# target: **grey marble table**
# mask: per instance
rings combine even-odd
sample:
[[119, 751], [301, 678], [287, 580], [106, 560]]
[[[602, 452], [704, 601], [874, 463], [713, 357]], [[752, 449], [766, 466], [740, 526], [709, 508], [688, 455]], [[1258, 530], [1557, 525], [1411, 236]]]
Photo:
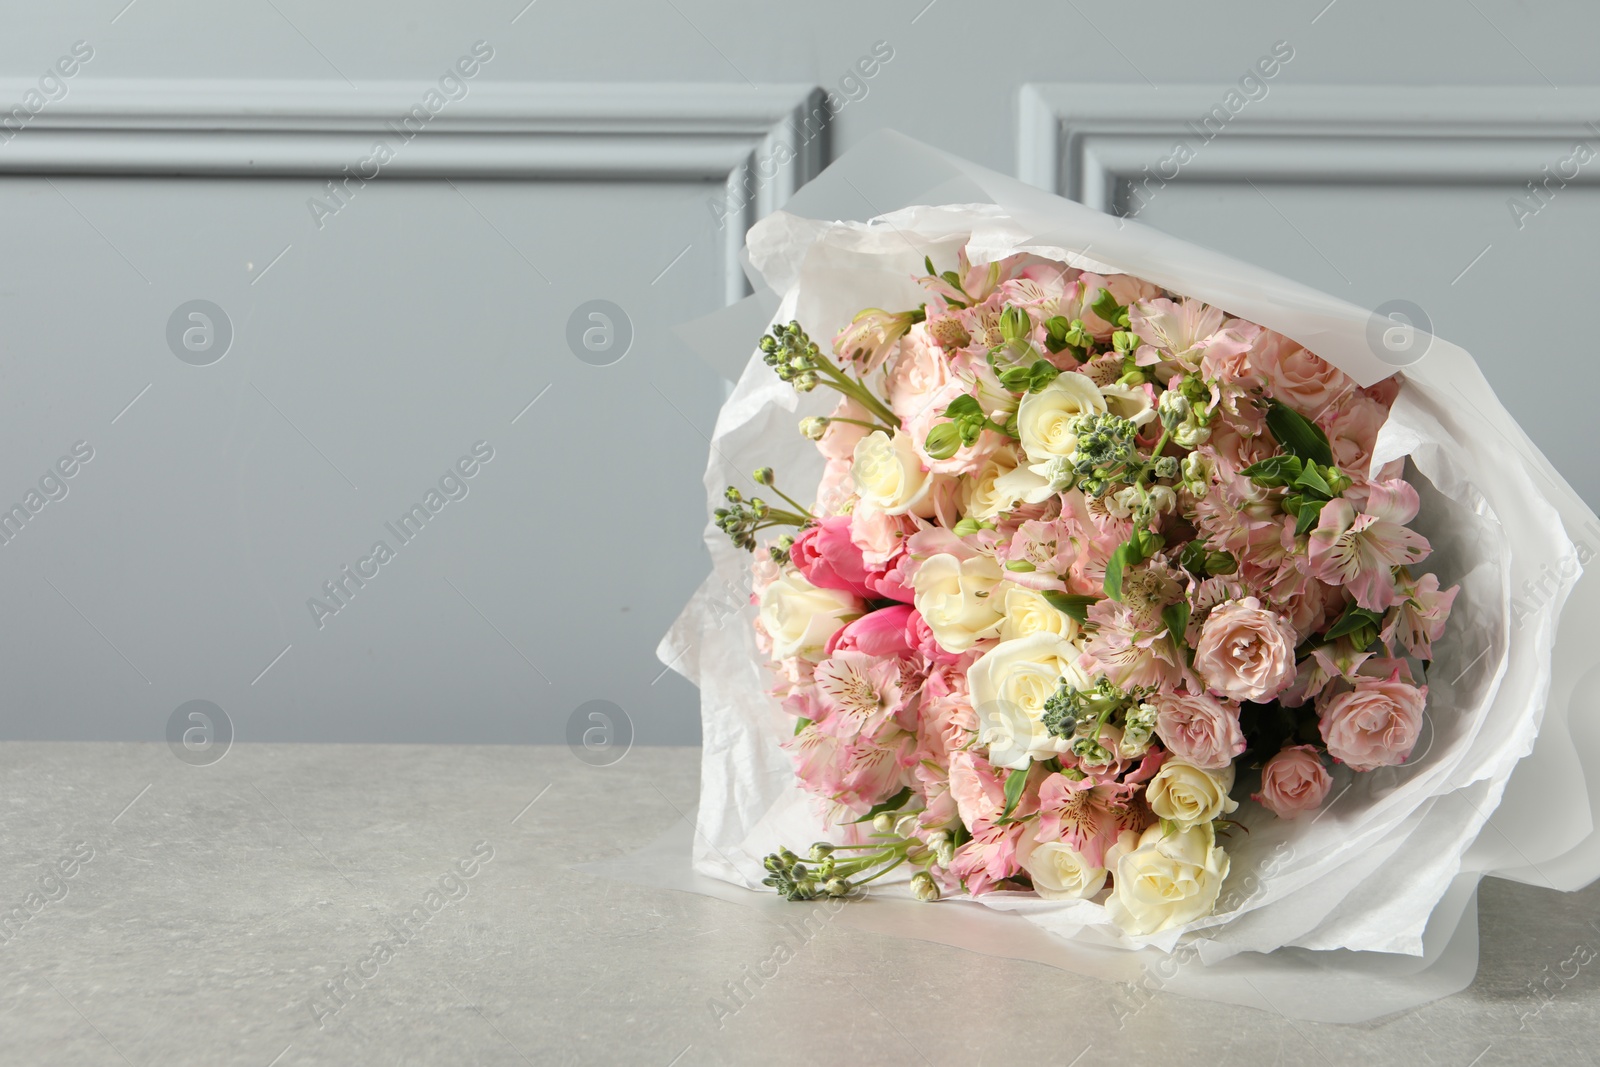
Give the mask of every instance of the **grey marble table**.
[[820, 928], [730, 1013], [725, 989], [773, 957], [779, 927], [760, 909], [575, 871], [574, 865], [632, 853], [671, 829], [696, 802], [697, 750], [635, 749], [613, 767], [587, 767], [564, 748], [240, 744], [213, 766], [191, 767], [157, 744], [0, 743], [0, 1064], [268, 1065], [614, 1063], [655, 1065], [832, 1063], [891, 1064], [1338, 1064], [1489, 1065], [1600, 1062], [1600, 958], [1537, 999], [1530, 986], [1563, 969], [1577, 946], [1600, 946], [1600, 888], [1565, 896], [1493, 880], [1480, 891], [1482, 950], [1478, 980], [1465, 992], [1407, 1013], [1357, 1026], [1323, 1025], [1159, 994], [1128, 1018], [1126, 989], [1056, 969], [832, 926]]

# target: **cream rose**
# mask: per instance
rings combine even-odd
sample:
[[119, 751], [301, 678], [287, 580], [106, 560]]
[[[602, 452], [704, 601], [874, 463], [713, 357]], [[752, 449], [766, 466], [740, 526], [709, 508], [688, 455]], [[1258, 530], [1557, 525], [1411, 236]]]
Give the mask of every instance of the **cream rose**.
[[1209, 823], [1220, 816], [1235, 811], [1239, 804], [1228, 796], [1234, 780], [1234, 769], [1231, 765], [1216, 771], [1204, 770], [1185, 760], [1168, 758], [1147, 787], [1146, 798], [1154, 814], [1160, 819], [1172, 821], [1185, 828]]
[[1060, 375], [1041, 391], [1022, 397], [1017, 414], [1017, 428], [1024, 452], [1031, 463], [1046, 463], [1053, 459], [1070, 457], [1076, 450], [1077, 436], [1071, 429], [1072, 421], [1081, 414], [1107, 412], [1107, 404], [1099, 389], [1087, 376], [1074, 372], [1067, 372]]
[[850, 619], [865, 611], [862, 602], [849, 593], [815, 587], [793, 569], [787, 569], [763, 590], [759, 599], [759, 620], [772, 642], [774, 659], [797, 657], [819, 663], [824, 657], [824, 647], [828, 639]]
[[1109, 873], [1105, 868], [1092, 866], [1078, 853], [1062, 842], [1052, 841], [1035, 845], [1023, 861], [1023, 866], [1030, 876], [1036, 893], [1045, 900], [1074, 900], [1093, 898], [1104, 886]]
[[1213, 828], [1207, 823], [1169, 834], [1159, 824], [1145, 830], [1132, 850], [1115, 849], [1114, 888], [1106, 903], [1110, 916], [1125, 933], [1136, 936], [1149, 935], [1202, 918], [1212, 911], [1229, 870], [1229, 860], [1224, 850], [1216, 845]]
[[1079, 627], [1073, 618], [1050, 604], [1040, 592], [1020, 586], [1013, 585], [1006, 589], [1003, 605], [1004, 618], [998, 634], [1002, 640], [1010, 640], [1028, 636], [1035, 633], [1051, 633], [1072, 642], [1078, 635]]
[[942, 648], [953, 653], [966, 652], [977, 641], [996, 636], [1003, 619], [1003, 570], [992, 557], [978, 555], [962, 560], [951, 554], [941, 553], [927, 558], [917, 568], [912, 580], [915, 606]]
[[901, 515], [913, 512], [928, 499], [933, 487], [933, 478], [923, 467], [908, 436], [898, 430], [892, 438], [880, 430], [867, 434], [854, 447], [851, 472], [860, 500], [890, 515]]
[[1223, 603], [1213, 609], [1203, 624], [1195, 651], [1194, 668], [1212, 691], [1233, 700], [1259, 702], [1274, 699], [1294, 680], [1296, 669], [1295, 656], [1296, 634], [1290, 622], [1274, 612], [1264, 609], [1254, 596]]
[[1065, 682], [1074, 688], [1086, 689], [1092, 686], [1077, 664], [1077, 649], [1061, 636], [1050, 633], [1038, 633], [997, 644], [974, 662], [967, 673], [970, 698], [979, 720], [979, 743], [987, 745], [991, 765], [1024, 770], [1034, 759], [1043, 760], [1070, 750], [1070, 742], [1047, 732], [1042, 723], [1045, 703]]

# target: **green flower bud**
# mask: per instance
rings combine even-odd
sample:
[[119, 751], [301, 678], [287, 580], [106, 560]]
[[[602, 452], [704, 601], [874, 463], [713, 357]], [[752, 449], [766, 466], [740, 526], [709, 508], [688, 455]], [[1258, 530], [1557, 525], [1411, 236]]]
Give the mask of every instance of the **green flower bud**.
[[954, 422], [941, 422], [932, 427], [928, 433], [925, 442], [925, 447], [930, 457], [940, 460], [949, 458], [957, 452], [963, 443], [959, 426]]
[[769, 467], [762, 467], [756, 469], [752, 474], [752, 479], [758, 484], [765, 486], [769, 486], [773, 485], [775, 480], [773, 468]]

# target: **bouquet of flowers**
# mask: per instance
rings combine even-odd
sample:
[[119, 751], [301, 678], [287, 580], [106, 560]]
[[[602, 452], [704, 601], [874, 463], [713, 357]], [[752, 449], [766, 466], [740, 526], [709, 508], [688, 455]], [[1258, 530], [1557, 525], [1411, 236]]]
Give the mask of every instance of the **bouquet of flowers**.
[[701, 688], [703, 758], [692, 867], [722, 883], [820, 902], [870, 895], [844, 922], [1117, 978], [1144, 967], [1169, 990], [1260, 1006], [1265, 978], [1276, 1008], [1352, 1022], [1464, 987], [1476, 966], [1474, 892], [1484, 874], [1573, 891], [1600, 875], [1600, 675], [1588, 650], [1600, 626], [1600, 584], [1584, 575], [1600, 524], [1502, 407], [1470, 355], [1459, 347], [1273, 274], [886, 134], [858, 146], [747, 234], [746, 264], [757, 294], [682, 335], [710, 355], [737, 354], [736, 382], [713, 431], [705, 486], [716, 516], [705, 534], [715, 568], [661, 644], [660, 656]]
[[795, 724], [787, 748], [799, 780], [844, 839], [767, 856], [765, 882], [792, 899], [845, 894], [906, 862], [916, 897], [1017, 890], [1051, 900], [1098, 900], [1127, 934], [1149, 935], [1211, 913], [1230, 868], [1226, 844], [1241, 790], [1278, 818], [1296, 819], [1319, 810], [1331, 790], [1330, 764], [1361, 773], [1405, 762], [1422, 734], [1427, 668], [1457, 592], [1423, 569], [1430, 543], [1410, 527], [1420, 503], [1399, 459], [1372, 469], [1373, 448], [1399, 386], [1391, 379], [1366, 388], [1286, 336], [1128, 274], [1099, 275], [1025, 252], [975, 266], [962, 248], [946, 271], [926, 260], [917, 308], [859, 311], [824, 352], [797, 321], [774, 326], [760, 341], [763, 362], [801, 394], [823, 387], [839, 394], [831, 413], [799, 422], [826, 462], [807, 504], [779, 489], [771, 467], [752, 477], [787, 508], [729, 486], [716, 522], [740, 548], [752, 549], [757, 644], [771, 659], [772, 695]]

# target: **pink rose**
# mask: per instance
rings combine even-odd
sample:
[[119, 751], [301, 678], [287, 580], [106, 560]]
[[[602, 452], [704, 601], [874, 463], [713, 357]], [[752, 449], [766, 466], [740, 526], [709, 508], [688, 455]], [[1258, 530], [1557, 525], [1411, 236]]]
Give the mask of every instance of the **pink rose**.
[[1167, 750], [1177, 757], [1205, 770], [1220, 770], [1230, 765], [1234, 757], [1245, 751], [1246, 743], [1239, 724], [1239, 709], [1236, 705], [1205, 694], [1163, 691], [1153, 699], [1157, 709], [1156, 733]]
[[841, 651], [858, 651], [876, 658], [906, 656], [914, 650], [906, 639], [908, 617], [914, 610], [910, 605], [897, 604], [865, 614], [833, 633], [824, 649], [829, 656]]
[[1419, 688], [1400, 680], [1398, 667], [1386, 678], [1361, 677], [1356, 680], [1353, 689], [1328, 699], [1320, 710], [1320, 730], [1331, 756], [1358, 771], [1401, 764], [1410, 754], [1420, 734], [1427, 691], [1427, 686]]
[[1272, 331], [1263, 331], [1258, 337], [1250, 354], [1251, 362], [1265, 374], [1272, 396], [1309, 418], [1314, 418], [1342, 395], [1355, 390], [1355, 382], [1341, 371], [1288, 338]]
[[855, 487], [851, 471], [853, 463], [847, 460], [828, 460], [817, 490], [813, 513], [820, 516], [839, 515], [855, 497]]
[[1388, 418], [1388, 408], [1355, 392], [1325, 412], [1319, 421], [1327, 433], [1335, 462], [1340, 470], [1359, 483], [1367, 483], [1373, 453], [1379, 431]]
[[865, 598], [872, 595], [865, 584], [867, 570], [860, 550], [849, 537], [852, 520], [849, 516], [833, 516], [805, 529], [796, 539], [790, 551], [790, 558], [805, 579], [813, 586], [852, 593]]
[[1309, 744], [1286, 747], [1269, 759], [1263, 767], [1261, 792], [1252, 795], [1252, 799], [1266, 807], [1280, 818], [1291, 819], [1320, 808], [1331, 788], [1332, 777], [1322, 763], [1317, 749]]
[[850, 533], [851, 539], [860, 550], [864, 563], [870, 568], [883, 568], [901, 552], [903, 539], [917, 529], [917, 520], [909, 515], [889, 515], [880, 508], [858, 505], [851, 514]]
[[1195, 650], [1194, 667], [1212, 691], [1233, 700], [1259, 702], [1273, 699], [1294, 680], [1296, 634], [1287, 619], [1264, 608], [1254, 596], [1224, 603], [1213, 609], [1205, 621]]
[[949, 381], [948, 366], [942, 354], [929, 337], [925, 324], [918, 323], [900, 340], [898, 348], [887, 369], [885, 390], [890, 409], [903, 420], [912, 420], [929, 405], [935, 392]]

